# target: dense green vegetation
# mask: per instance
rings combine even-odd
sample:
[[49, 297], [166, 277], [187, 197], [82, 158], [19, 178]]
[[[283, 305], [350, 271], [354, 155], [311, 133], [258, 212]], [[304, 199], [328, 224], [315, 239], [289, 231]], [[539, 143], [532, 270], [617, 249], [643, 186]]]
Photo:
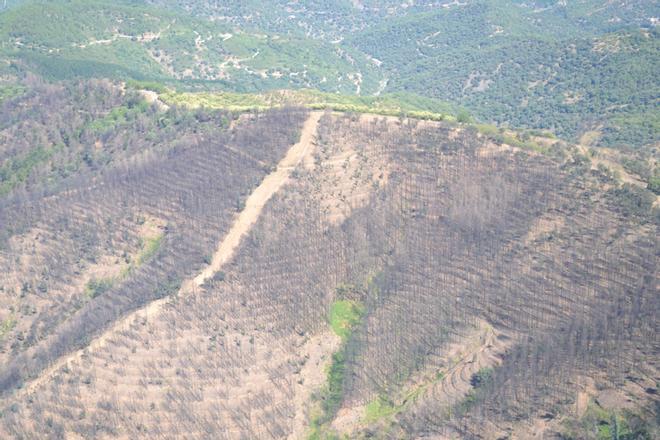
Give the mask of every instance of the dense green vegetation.
[[236, 111], [263, 110], [268, 108], [284, 106], [302, 106], [312, 109], [328, 109], [345, 112], [368, 113], [395, 116], [406, 116], [433, 120], [454, 119], [452, 106], [443, 102], [405, 93], [390, 94], [377, 97], [368, 97], [321, 92], [307, 89], [293, 91], [283, 90], [261, 93], [207, 92], [199, 92], [195, 93], [168, 91], [161, 93], [160, 98], [167, 104], [194, 108], [225, 109]]
[[147, 5], [143, 2], [122, 1], [109, 4], [105, 2], [74, 0], [70, 1], [31, 1], [0, 14], [0, 55], [44, 76], [53, 79], [64, 79], [74, 77], [106, 77], [128, 79], [171, 81], [194, 87], [228, 88], [237, 91], [256, 91], [275, 88], [315, 87], [322, 90], [352, 93], [360, 91], [372, 93], [380, 80], [375, 66], [353, 48], [338, 48], [331, 44], [302, 37], [267, 35], [257, 30], [248, 31]]
[[[183, 0], [168, 3], [162, 0], [105, 2], [94, 0], [10, 2], [10, 7], [0, 13], [0, 60], [0, 73], [10, 65], [22, 72], [31, 71], [51, 79], [78, 77], [105, 77], [165, 83], [178, 90], [256, 93], [279, 89], [310, 89], [356, 96], [356, 102], [335, 102], [326, 96], [318, 105], [346, 111], [362, 111], [375, 105], [361, 98], [386, 93], [384, 107], [379, 113], [396, 114], [392, 108], [442, 113], [433, 102], [449, 102], [467, 109], [477, 120], [506, 126], [548, 129], [565, 139], [615, 147], [651, 145], [659, 141], [660, 115], [657, 104], [659, 59], [658, 33], [651, 20], [657, 12], [650, 2], [617, 5], [601, 0], [569, 2], [495, 0], [468, 0], [458, 5], [438, 7], [447, 2], [433, 1], [403, 6], [398, 1], [362, 1], [359, 9], [352, 1], [323, 2], [315, 0], [297, 1], [295, 9], [284, 0], [218, 2]], [[261, 107], [262, 103], [246, 103], [225, 94], [230, 105]], [[415, 96], [434, 98], [423, 104], [406, 101]], [[0, 101], [6, 95], [0, 88]]]
[[657, 197], [650, 191], [631, 184], [625, 184], [621, 187], [612, 189], [608, 193], [611, 199], [619, 208], [625, 216], [643, 219], [649, 218], [653, 214], [652, 207]]
[[619, 411], [607, 410], [602, 407], [596, 402], [591, 402], [584, 415], [580, 418], [576, 420], [569, 419], [564, 422], [564, 430], [561, 437], [568, 440], [579, 439], [608, 440], [614, 439], [619, 440], [648, 439], [653, 438], [652, 430], [649, 423], [637, 414], [625, 410]]
[[136, 119], [137, 115], [148, 110], [149, 105], [146, 101], [141, 100], [139, 101], [131, 102], [127, 105], [119, 106], [113, 109], [106, 115], [90, 122], [86, 128], [92, 132], [101, 134], [109, 130], [115, 129], [116, 127], [127, 123]]
[[658, 64], [658, 35], [656, 29], [638, 29], [612, 30], [605, 28], [582, 28], [569, 19], [546, 13], [540, 14], [531, 22], [528, 11], [511, 7], [508, 2], [478, 2], [465, 8], [447, 9], [400, 18], [369, 30], [349, 42], [382, 61], [391, 80], [388, 90], [405, 90], [460, 103], [470, 109], [477, 118], [513, 126], [551, 129], [561, 136], [576, 140], [586, 131], [597, 129], [600, 134], [600, 144], [612, 146], [623, 144], [642, 145], [656, 141], [658, 137], [658, 112], [656, 100], [660, 89], [657, 78]]

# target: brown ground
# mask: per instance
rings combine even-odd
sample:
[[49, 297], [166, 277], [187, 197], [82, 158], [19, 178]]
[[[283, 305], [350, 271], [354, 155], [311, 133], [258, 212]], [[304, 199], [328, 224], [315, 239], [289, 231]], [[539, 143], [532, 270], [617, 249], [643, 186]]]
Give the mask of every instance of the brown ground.
[[[314, 138], [318, 122], [322, 114], [321, 112], [312, 112], [304, 125], [299, 142], [292, 146], [278, 165], [276, 170], [267, 176], [248, 198], [243, 211], [239, 214], [231, 228], [218, 247], [209, 266], [194, 278], [183, 283], [179, 293], [179, 297], [193, 294], [208, 279], [221, 269], [224, 264], [231, 259], [242, 238], [256, 222], [266, 202], [285, 184], [293, 170], [314, 147]], [[106, 331], [90, 342], [86, 348], [62, 357], [16, 393], [15, 397], [19, 399], [35, 392], [38, 388], [42, 387], [55, 377], [62, 368], [73, 363], [81, 362], [86, 353], [104, 349], [108, 342], [118, 334], [129, 329], [138, 320], [150, 320], [160, 315], [165, 307], [171, 302], [171, 298], [163, 298], [152, 302], [117, 321]]]
[[[499, 337], [504, 334], [497, 331], [487, 324], [482, 322], [479, 326], [465, 336], [449, 346], [444, 352], [442, 359], [438, 359], [434, 365], [419, 373], [412, 378], [403, 386], [399, 396], [395, 401], [396, 405], [401, 405], [401, 414], [415, 414], [420, 408], [424, 408], [429, 401], [433, 401], [433, 408], [447, 410], [452, 406], [464, 399], [472, 387], [471, 382], [472, 376], [482, 368], [491, 368], [497, 366], [500, 362], [500, 357], [511, 344], [512, 340]], [[333, 422], [333, 428], [339, 432], [351, 436], [360, 428], [364, 428], [365, 424], [363, 420], [366, 409], [366, 405], [342, 408]], [[438, 379], [440, 373], [442, 378]]]

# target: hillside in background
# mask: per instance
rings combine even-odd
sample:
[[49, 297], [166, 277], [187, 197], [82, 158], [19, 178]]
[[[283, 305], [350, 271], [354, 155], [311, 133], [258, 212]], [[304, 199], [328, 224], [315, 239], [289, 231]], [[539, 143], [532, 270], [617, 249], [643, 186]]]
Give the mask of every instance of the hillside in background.
[[164, 81], [183, 89], [209, 89], [240, 92], [259, 92], [276, 89], [307, 88], [365, 96], [397, 92], [419, 95], [467, 108], [478, 120], [507, 126], [547, 129], [568, 140], [611, 147], [657, 145], [660, 120], [658, 112], [658, 34], [656, 28], [658, 1], [616, 2], [599, 0], [518, 2], [510, 0], [449, 2], [329, 2], [272, 0], [264, 2], [201, 1], [147, 2], [125, 0], [111, 3], [88, 1], [27, 1], [0, 12], [0, 54], [6, 63], [1, 69], [7, 74], [28, 70], [55, 79], [75, 77], [115, 77]]
[[660, 199], [658, 2], [518, 0], [336, 0], [185, 0], [55, 1], [0, 0], [0, 439], [175, 438], [198, 439], [466, 439], [648, 440], [660, 437], [659, 241]]

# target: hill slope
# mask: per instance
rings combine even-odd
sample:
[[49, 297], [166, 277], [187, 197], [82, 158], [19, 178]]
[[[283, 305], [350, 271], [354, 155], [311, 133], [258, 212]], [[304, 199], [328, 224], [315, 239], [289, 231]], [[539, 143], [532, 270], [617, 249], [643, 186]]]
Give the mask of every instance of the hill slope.
[[79, 76], [114, 77], [167, 80], [208, 81], [212, 85], [243, 91], [252, 91], [278, 87], [311, 87], [334, 91], [373, 93], [378, 82], [375, 66], [354, 50], [299, 37], [288, 37], [247, 30], [142, 5], [138, 2], [118, 2], [111, 5], [104, 2], [83, 1], [71, 2], [56, 1], [52, 2], [27, 2], [0, 15], [0, 39], [5, 58], [21, 60], [29, 68], [51, 78], [61, 79]]
[[[222, 111], [144, 106], [136, 96], [101, 81], [67, 90], [46, 85], [36, 93], [3, 104], [8, 115], [21, 108], [34, 133], [75, 148], [87, 135], [99, 140], [90, 164], [57, 178], [39, 161], [31, 178], [12, 190], [2, 203], [2, 369], [0, 373], [3, 401], [0, 431], [6, 437], [81, 437], [322, 438], [341, 433], [353, 437], [415, 438], [431, 435], [497, 438], [508, 432], [524, 437], [527, 430], [590, 438], [594, 429], [624, 427], [637, 435], [653, 436], [657, 370], [657, 210], [654, 196], [637, 186], [624, 184], [574, 150], [557, 144], [543, 154], [492, 141], [468, 125], [367, 115], [317, 114], [283, 109], [237, 116]], [[100, 113], [81, 125], [78, 137], [50, 128], [60, 116], [44, 106], [53, 105], [75, 115], [83, 97]], [[130, 132], [146, 140], [138, 149], [122, 149]], [[46, 164], [67, 160], [64, 149], [51, 151]], [[118, 121], [112, 108], [136, 109]], [[281, 163], [288, 151], [297, 151], [292, 161]], [[215, 249], [234, 251], [214, 256]]]
[[0, 3], [0, 438], [383, 439], [659, 439], [658, 289], [660, 203], [657, 0], [635, 2], [604, 0], [424, 0], [254, 0], [120, 0], [14, 0]]

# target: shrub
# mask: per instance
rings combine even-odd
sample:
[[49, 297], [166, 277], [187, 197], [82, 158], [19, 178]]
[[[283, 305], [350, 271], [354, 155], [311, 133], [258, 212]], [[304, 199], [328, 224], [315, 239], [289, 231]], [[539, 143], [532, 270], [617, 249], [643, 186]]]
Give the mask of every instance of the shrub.
[[609, 191], [608, 194], [612, 201], [619, 206], [624, 215], [630, 217], [647, 218], [649, 215], [654, 202], [656, 198], [652, 192], [646, 189], [630, 184], [625, 184], [620, 188], [616, 188]]
[[112, 287], [114, 280], [110, 279], [98, 279], [92, 278], [87, 284], [85, 288], [85, 292], [87, 296], [93, 299], [106, 292]]
[[353, 327], [360, 321], [364, 310], [363, 306], [358, 302], [347, 300], [340, 300], [334, 302], [331, 307], [330, 314], [330, 324], [334, 332], [345, 341], [349, 337]]
[[489, 383], [492, 380], [493, 370], [492, 368], [482, 368], [476, 373], [472, 376], [471, 381], [471, 385], [476, 388], [482, 387]]
[[647, 185], [647, 189], [657, 195], [660, 195], [660, 174], [657, 174], [652, 177], [649, 180]]
[[457, 114], [456, 118], [457, 122], [462, 123], [468, 123], [472, 122], [473, 118], [472, 117], [468, 111], [464, 109], [461, 109]]

